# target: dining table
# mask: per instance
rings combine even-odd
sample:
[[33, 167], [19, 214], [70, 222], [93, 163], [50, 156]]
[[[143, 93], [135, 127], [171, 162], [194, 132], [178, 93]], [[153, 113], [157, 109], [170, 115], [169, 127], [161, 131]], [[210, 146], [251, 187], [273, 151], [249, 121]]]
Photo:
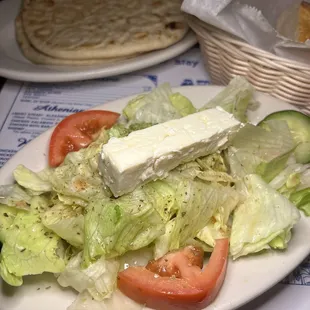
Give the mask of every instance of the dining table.
[[[75, 111], [88, 109], [101, 104], [123, 97], [151, 90], [163, 83], [168, 82], [174, 87], [184, 87], [198, 85], [207, 85], [212, 84], [210, 77], [204, 64], [198, 43], [184, 53], [154, 66], [125, 74], [88, 80], [49, 83], [27, 82], [0, 77], [0, 168], [17, 152], [40, 134], [56, 124], [65, 116]], [[237, 310], [310, 310], [310, 256], [279, 283], [261, 295], [241, 307]], [[16, 124], [22, 118], [26, 122], [21, 126]], [[37, 117], [33, 110], [35, 106], [39, 112]], [[51, 115], [48, 110], [53, 108], [56, 112]], [[0, 294], [0, 310], [7, 310], [1, 308], [1, 291]], [[68, 111], [63, 113], [59, 111]], [[305, 243], [307, 239], [305, 235]]]

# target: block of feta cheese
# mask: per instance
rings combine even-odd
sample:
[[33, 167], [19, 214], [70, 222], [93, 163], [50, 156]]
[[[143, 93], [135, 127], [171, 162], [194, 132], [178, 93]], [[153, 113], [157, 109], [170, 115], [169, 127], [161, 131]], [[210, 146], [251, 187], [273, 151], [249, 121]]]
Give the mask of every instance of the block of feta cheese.
[[211, 154], [224, 147], [227, 143], [229, 134], [238, 130], [242, 124], [231, 115], [220, 108], [214, 108], [192, 114], [182, 118], [169, 121], [149, 127], [145, 129], [136, 131], [123, 138], [111, 138], [107, 144], [103, 145], [99, 162], [99, 169], [105, 183], [111, 190], [114, 196], [117, 197], [130, 192], [139, 186], [152, 180], [161, 179], [167, 176], [168, 172], [182, 163], [187, 162], [206, 155]]

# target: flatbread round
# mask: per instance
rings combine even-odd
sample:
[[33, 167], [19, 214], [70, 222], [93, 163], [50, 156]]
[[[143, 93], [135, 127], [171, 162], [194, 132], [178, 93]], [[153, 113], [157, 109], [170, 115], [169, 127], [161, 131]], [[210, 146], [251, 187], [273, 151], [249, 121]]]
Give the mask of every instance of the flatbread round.
[[86, 59], [120, 57], [150, 51], [167, 47], [182, 39], [187, 32], [188, 28], [185, 18], [180, 9], [182, 1], [178, 0], [87, 0], [24, 0], [22, 9], [23, 27], [30, 42], [38, 51], [56, 58], [73, 59]]
[[75, 60], [55, 58], [44, 54], [35, 49], [30, 43], [23, 29], [22, 20], [21, 16], [18, 16], [15, 21], [16, 39], [23, 54], [28, 60], [36, 64], [51, 65], [55, 65], [82, 66], [98, 64], [109, 64], [118, 62], [124, 60], [131, 58], [129, 57], [109, 58], [103, 59]]

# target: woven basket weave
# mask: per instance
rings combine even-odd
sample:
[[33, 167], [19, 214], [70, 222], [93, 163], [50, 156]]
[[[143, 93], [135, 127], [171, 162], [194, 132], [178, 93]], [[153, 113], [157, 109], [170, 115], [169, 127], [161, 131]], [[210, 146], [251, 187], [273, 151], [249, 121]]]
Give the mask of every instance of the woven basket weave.
[[205, 23], [193, 16], [189, 16], [188, 21], [190, 26], [196, 34], [200, 45], [205, 65], [207, 70], [210, 75], [212, 83], [226, 85], [233, 76], [238, 75], [245, 76], [257, 90], [270, 94], [275, 97], [279, 98], [296, 106], [305, 113], [310, 114], [310, 67], [302, 63], [291, 61], [254, 47], [227, 33], [219, 29]]

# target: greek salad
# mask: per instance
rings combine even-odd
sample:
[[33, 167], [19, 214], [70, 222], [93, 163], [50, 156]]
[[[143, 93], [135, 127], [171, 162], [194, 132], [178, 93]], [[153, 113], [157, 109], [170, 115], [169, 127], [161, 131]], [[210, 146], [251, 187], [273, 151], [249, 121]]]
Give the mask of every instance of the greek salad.
[[215, 299], [224, 281], [227, 265], [243, 256], [264, 255], [264, 251], [282, 251], [289, 248], [294, 226], [302, 216], [310, 216], [310, 117], [298, 111], [288, 110], [272, 113], [255, 126], [248, 122], [247, 111], [257, 107], [254, 88], [243, 77], [236, 77], [221, 92], [199, 109], [187, 98], [164, 84], [149, 93], [142, 94], [129, 101], [121, 115], [112, 111], [93, 110], [72, 114], [59, 123], [53, 131], [49, 144], [49, 165], [43, 171], [32, 171], [23, 165], [18, 165], [12, 173], [16, 183], [0, 186], [0, 276], [10, 286], [22, 286], [24, 276], [53, 272], [60, 286], [73, 288], [79, 294], [68, 310], [119, 309], [143, 309], [147, 307], [160, 310], [189, 309], [203, 309]]

